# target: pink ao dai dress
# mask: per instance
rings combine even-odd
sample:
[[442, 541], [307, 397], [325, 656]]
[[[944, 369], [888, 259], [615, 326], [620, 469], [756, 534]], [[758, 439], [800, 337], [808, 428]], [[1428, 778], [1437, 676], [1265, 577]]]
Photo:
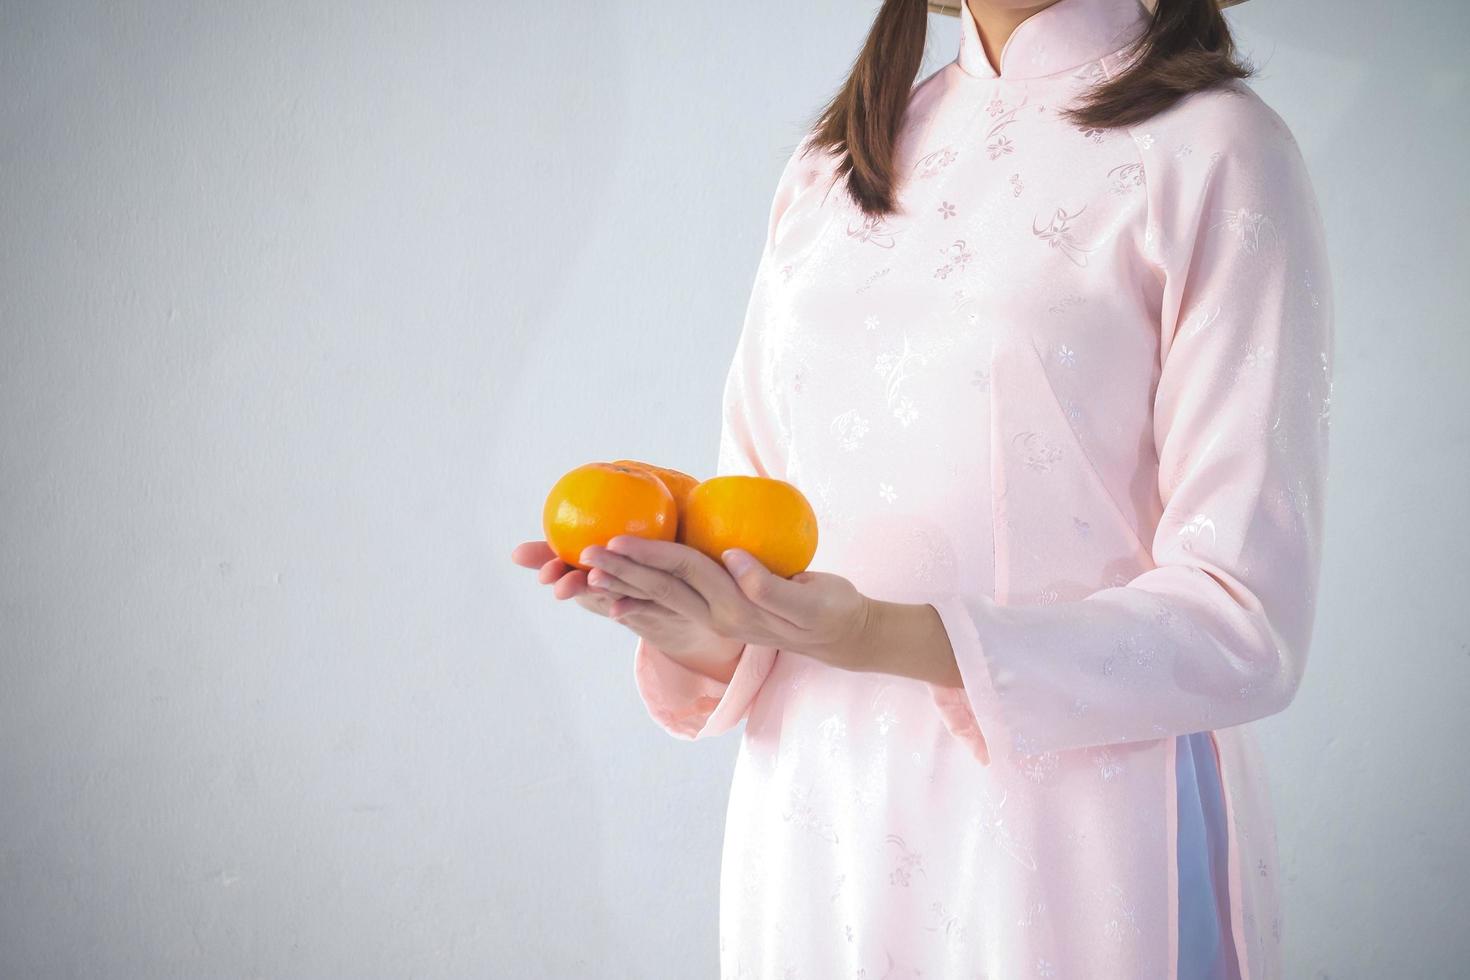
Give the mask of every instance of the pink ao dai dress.
[[1320, 219], [1300, 151], [1282, 120], [1242, 83], [1198, 93], [1136, 127], [1083, 131], [1059, 115], [1081, 90], [1116, 71], [1145, 15], [1136, 0], [1061, 0], [1021, 23], [992, 70], [967, 9], [956, 59], [915, 86], [899, 149], [901, 214], [870, 220], [846, 196], [827, 155], [797, 146], [778, 181], [751, 297], [725, 387], [717, 472], [775, 476], [799, 486], [819, 512], [820, 544], [812, 567], [843, 575], [873, 598], [934, 605], [953, 644], [964, 688], [945, 688], [890, 674], [840, 671], [791, 652], [749, 645], [728, 685], [690, 671], [642, 639], [634, 651], [635, 683], [654, 721], [680, 739], [711, 737], [745, 722], [728, 805], [720, 888], [720, 965], [722, 980], [1024, 980], [1271, 980], [1282, 973], [1275, 830], [1264, 765], [1249, 723], [1286, 707], [1303, 675], [1312, 628], [1322, 534], [1333, 349], [1330, 283]]

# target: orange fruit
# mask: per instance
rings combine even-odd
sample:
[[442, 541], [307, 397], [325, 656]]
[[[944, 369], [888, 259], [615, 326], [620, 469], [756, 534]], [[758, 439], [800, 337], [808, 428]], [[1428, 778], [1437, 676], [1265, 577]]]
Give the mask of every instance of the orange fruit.
[[659, 540], [674, 541], [677, 533], [678, 511], [673, 495], [660, 479], [646, 469], [606, 462], [591, 462], [570, 470], [559, 479], [548, 494], [543, 510], [543, 526], [546, 541], [561, 560], [574, 567], [585, 570], [590, 567], [580, 562], [581, 550], [591, 545], [605, 546], [615, 535], [628, 534]]
[[614, 465], [619, 465], [643, 468], [655, 474], [667, 487], [675, 499], [681, 522], [687, 506], [688, 493], [701, 481], [684, 472], [636, 460], [622, 459], [614, 461]]
[[735, 546], [749, 552], [775, 574], [788, 578], [808, 568], [817, 548], [817, 521], [813, 508], [799, 489], [785, 481], [762, 477], [731, 475], [715, 477], [700, 483], [689, 493], [678, 540], [723, 564], [722, 551]]

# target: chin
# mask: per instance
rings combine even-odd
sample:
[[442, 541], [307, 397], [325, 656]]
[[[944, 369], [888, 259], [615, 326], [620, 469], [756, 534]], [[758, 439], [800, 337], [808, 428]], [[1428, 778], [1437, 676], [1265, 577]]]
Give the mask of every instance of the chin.
[[978, 7], [988, 8], [992, 10], [1023, 11], [1035, 9], [1049, 5], [1056, 0], [962, 0], [966, 4]]

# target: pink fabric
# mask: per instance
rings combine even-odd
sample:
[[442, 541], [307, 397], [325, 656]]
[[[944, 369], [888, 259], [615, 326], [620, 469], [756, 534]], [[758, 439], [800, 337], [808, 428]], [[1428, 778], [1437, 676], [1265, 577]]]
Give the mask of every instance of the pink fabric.
[[1243, 84], [1198, 94], [1133, 129], [1082, 132], [1057, 114], [1081, 88], [1118, 70], [1122, 46], [1144, 22], [1136, 0], [1063, 0], [1022, 23], [1006, 46], [996, 78], [966, 10], [957, 59], [915, 87], [900, 147], [902, 214], [870, 221], [831, 179], [834, 160], [796, 148], [778, 181], [749, 307], [726, 384], [718, 472], [775, 475], [799, 485], [817, 507], [821, 540], [813, 567], [845, 575], [872, 597], [933, 604], [948, 631], [966, 687], [952, 690], [889, 675], [836, 671], [796, 654], [748, 647], [729, 686], [701, 677], [643, 641], [635, 649], [635, 681], [653, 719], [679, 738], [709, 737], [746, 722], [732, 787], [721, 883], [721, 964], [724, 977], [929, 976], [1175, 978], [1177, 948], [1175, 735], [1210, 730], [1218, 752], [1229, 826], [1231, 935], [1244, 979], [1265, 980], [1282, 972], [1274, 818], [1251, 722], [1285, 708], [1301, 681], [1312, 631], [1323, 522], [1333, 347], [1330, 282], [1319, 215], [1299, 150], [1281, 120]]

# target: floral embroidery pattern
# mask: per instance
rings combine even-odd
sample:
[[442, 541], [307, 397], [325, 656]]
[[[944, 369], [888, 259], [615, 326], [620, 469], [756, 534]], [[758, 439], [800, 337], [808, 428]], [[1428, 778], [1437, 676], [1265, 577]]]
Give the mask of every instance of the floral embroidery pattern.
[[997, 96], [989, 105], [988, 109], [995, 121], [986, 133], [984, 138], [987, 142], [986, 148], [990, 159], [995, 160], [1004, 155], [1014, 152], [1014, 144], [1008, 137], [1001, 135], [1001, 131], [1015, 122], [1017, 114], [1026, 103], [1026, 97], [1014, 108], [1006, 109], [1002, 100]]
[[917, 176], [922, 179], [932, 178], [955, 161], [958, 156], [958, 152], [948, 145], [926, 155], [918, 160], [913, 168]]
[[857, 971], [856, 980], [891, 980], [894, 964], [894, 962], [890, 952], [885, 951], [885, 955], [887, 962], [884, 972], [877, 977], [870, 977], [865, 967], [861, 968]]
[[830, 476], [825, 476], [812, 487], [814, 497], [811, 502], [821, 521], [834, 532], [850, 530], [855, 517], [850, 510], [840, 510], [834, 507], [834, 494], [832, 488], [832, 480]]
[[1033, 221], [1033, 234], [1053, 248], [1060, 249], [1067, 258], [1080, 267], [1087, 266], [1087, 254], [1094, 248], [1084, 247], [1077, 242], [1070, 224], [1085, 211], [1085, 206], [1072, 214], [1061, 208], [1057, 208], [1046, 226], [1042, 227], [1037, 224], [1039, 218]]
[[943, 931], [946, 941], [954, 945], [961, 945], [965, 940], [965, 927], [959, 915], [949, 913], [941, 902], [934, 902], [929, 907], [931, 918], [935, 924], [926, 926], [926, 931]]
[[869, 423], [854, 409], [848, 409], [833, 419], [830, 428], [837, 438], [839, 447], [848, 452], [855, 451], [861, 447], [863, 439], [869, 431]]
[[1044, 782], [1049, 775], [1056, 770], [1059, 764], [1059, 757], [1057, 753], [1048, 751], [1037, 755], [1025, 757], [1021, 760], [1020, 767], [1024, 775], [1033, 782], [1040, 783]]
[[1048, 308], [1050, 313], [1060, 314], [1066, 312], [1069, 308], [1083, 304], [1086, 301], [1080, 296], [1069, 294]]
[[964, 288], [960, 288], [955, 291], [953, 295], [953, 302], [947, 311], [953, 313], [957, 313], [964, 307], [972, 302], [974, 297], [970, 296]]
[[1036, 862], [1029, 849], [1014, 838], [1004, 823], [1001, 811], [1008, 798], [1008, 793], [1003, 793], [999, 802], [994, 801], [986, 790], [985, 813], [977, 816], [973, 822], [979, 829], [983, 829], [999, 848], [1023, 866], [1034, 872], [1037, 868]]
[[1028, 431], [1017, 433], [1011, 443], [1019, 449], [1024, 463], [1033, 470], [1048, 471], [1062, 456], [1061, 450], [1047, 444], [1038, 433]]
[[1109, 179], [1112, 191], [1117, 194], [1124, 194], [1144, 186], [1144, 172], [1141, 164], [1135, 162], [1122, 164], [1111, 169], [1107, 175]]
[[1046, 905], [1044, 901], [1040, 900], [1035, 900], [1027, 904], [1025, 915], [1018, 919], [1018, 926], [1024, 929], [1029, 929], [1036, 921], [1039, 916], [1043, 915], [1046, 909]]
[[1214, 229], [1225, 228], [1235, 235], [1243, 251], [1247, 254], [1255, 255], [1259, 253], [1263, 240], [1263, 234], [1268, 235], [1273, 241], [1276, 235], [1274, 224], [1268, 216], [1242, 208], [1235, 210], [1221, 210], [1222, 219], [1211, 227]]
[[834, 714], [824, 720], [818, 729], [826, 755], [830, 758], [836, 756], [841, 750], [847, 731], [845, 722], [840, 715]]
[[782, 814], [782, 819], [803, 829], [822, 839], [835, 844], [839, 842], [838, 836], [831, 823], [820, 819], [815, 809], [810, 803], [810, 788], [808, 787], [797, 800], [795, 792]]
[[953, 271], [962, 270], [966, 264], [973, 259], [973, 252], [966, 245], [965, 240], [956, 240], [954, 243], [940, 250], [941, 254], [950, 261], [936, 270], [935, 277], [940, 278], [945, 278]]
[[889, 272], [890, 268], [885, 267], [869, 275], [865, 280], [863, 284], [857, 288], [854, 292], [860, 294], [871, 288], [874, 283]]
[[909, 887], [913, 873], [926, 874], [922, 866], [922, 855], [909, 849], [900, 836], [890, 833], [885, 839], [887, 843], [896, 845], [900, 852], [897, 863], [889, 877], [892, 884], [904, 887]]
[[1111, 676], [1119, 666], [1127, 666], [1130, 662], [1135, 666], [1146, 669], [1152, 666], [1156, 658], [1156, 652], [1152, 646], [1141, 645], [1138, 636], [1125, 639], [1119, 639], [1115, 645], [1115, 653], [1104, 660], [1102, 670], [1104, 675]]
[[942, 202], [938, 210], [942, 217], [946, 220], [957, 215], [955, 205], [947, 202]]
[[896, 353], [890, 351], [879, 354], [873, 370], [883, 378], [887, 403], [895, 418], [906, 427], [920, 415], [911, 398], [900, 394], [900, 386], [920, 366], [927, 363], [927, 358], [911, 347], [910, 338], [906, 334], [903, 339], [903, 351]]
[[909, 529], [905, 546], [908, 554], [912, 556], [911, 576], [921, 584], [928, 585], [940, 579], [947, 581], [953, 577], [954, 558], [947, 536], [921, 526], [914, 526]]
[[867, 242], [882, 248], [892, 248], [894, 244], [894, 231], [889, 228], [884, 216], [862, 215], [860, 221], [856, 216], [849, 222], [847, 233], [850, 238], [860, 242]]

